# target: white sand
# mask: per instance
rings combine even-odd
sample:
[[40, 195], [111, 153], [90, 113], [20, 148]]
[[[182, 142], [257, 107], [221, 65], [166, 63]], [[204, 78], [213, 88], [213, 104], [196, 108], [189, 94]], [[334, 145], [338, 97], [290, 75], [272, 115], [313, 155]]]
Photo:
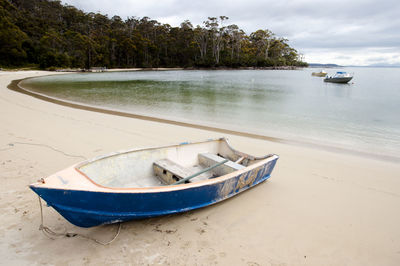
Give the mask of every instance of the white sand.
[[[102, 246], [78, 237], [70, 238], [48, 239], [39, 231], [40, 215], [37, 196], [28, 188], [28, 184], [81, 160], [78, 156], [89, 158], [121, 149], [200, 140], [222, 136], [219, 133], [74, 109], [42, 101], [7, 89], [7, 85], [14, 79], [47, 74], [47, 72], [28, 71], [24, 72], [0, 72], [0, 202], [1, 206], [0, 247], [1, 264], [134, 264], [207, 265], [211, 264], [230, 265], [400, 265], [400, 164], [303, 147], [226, 135], [235, 148], [256, 155], [271, 153], [279, 154], [280, 158], [270, 180], [250, 190], [220, 204], [187, 213], [152, 219], [123, 223], [121, 234], [115, 242], [108, 246]], [[111, 238], [117, 229], [116, 225], [84, 229], [72, 225], [50, 208], [44, 208], [45, 224], [52, 228], [79, 232], [105, 241]]]

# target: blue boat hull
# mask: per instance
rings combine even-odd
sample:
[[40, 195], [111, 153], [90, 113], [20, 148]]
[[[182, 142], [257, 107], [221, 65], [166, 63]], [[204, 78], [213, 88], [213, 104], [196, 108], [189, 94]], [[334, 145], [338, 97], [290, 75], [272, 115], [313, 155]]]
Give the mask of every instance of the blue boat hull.
[[82, 227], [90, 227], [100, 225], [159, 216], [187, 211], [207, 206], [216, 203], [233, 196], [254, 186], [268, 179], [276, 163], [277, 158], [261, 166], [228, 179], [217, 182], [204, 183], [204, 185], [198, 185], [194, 184], [176, 186], [176, 188], [169, 190], [157, 190], [145, 192], [102, 192], [58, 189], [44, 188], [29, 186], [35, 192], [72, 224]]

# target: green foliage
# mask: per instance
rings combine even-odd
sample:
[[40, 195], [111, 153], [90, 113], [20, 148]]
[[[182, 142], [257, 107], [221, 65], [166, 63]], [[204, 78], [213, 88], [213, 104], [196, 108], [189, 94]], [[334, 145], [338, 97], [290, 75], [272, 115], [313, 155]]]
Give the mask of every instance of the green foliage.
[[289, 46], [286, 39], [278, 38], [269, 30], [259, 30], [247, 36], [237, 25], [225, 25], [229, 17], [211, 17], [200, 26], [195, 27], [187, 20], [181, 23], [180, 27], [172, 27], [167, 24], [162, 24], [147, 17], [140, 18], [132, 17], [123, 20], [117, 16], [109, 18], [105, 15], [94, 13], [87, 13], [68, 5], [62, 5], [60, 1], [48, 0], [0, 0], [0, 66], [16, 66], [32, 64], [36, 64], [45, 69], [60, 67], [89, 68], [94, 66], [117, 67], [216, 67], [220, 66], [237, 67], [300, 66], [307, 65], [300, 60], [297, 51]]
[[12, 9], [12, 7], [9, 3], [4, 0], [0, 0], [0, 59], [1, 65], [6, 66], [18, 66], [23, 64], [26, 62], [27, 54], [24, 48], [24, 43], [28, 42], [28, 36], [22, 31], [13, 23], [13, 19], [10, 13], [7, 9]]

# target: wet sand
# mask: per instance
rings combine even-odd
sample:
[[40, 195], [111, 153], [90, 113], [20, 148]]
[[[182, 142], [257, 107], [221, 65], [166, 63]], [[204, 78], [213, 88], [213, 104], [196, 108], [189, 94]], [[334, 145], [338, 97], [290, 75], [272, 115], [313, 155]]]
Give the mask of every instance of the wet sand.
[[[28, 77], [55, 73], [36, 71], [19, 72], [0, 72], [0, 177], [2, 181], [0, 189], [1, 208], [0, 251], [4, 264], [27, 264], [32, 262], [54, 264], [136, 264], [207, 265], [212, 264], [233, 265], [400, 265], [400, 260], [400, 164], [346, 153], [334, 152], [313, 148], [215, 131], [205, 128], [195, 128], [177, 124], [172, 124], [77, 109], [48, 102], [6, 88], [11, 81]], [[82, 160], [114, 151], [137, 147], [155, 146], [186, 141], [197, 141], [226, 135], [235, 148], [256, 155], [272, 153], [280, 154], [280, 158], [270, 180], [250, 190], [220, 204], [183, 214], [123, 223], [120, 235], [111, 245], [102, 246], [79, 237], [48, 239], [39, 231], [40, 213], [37, 197], [27, 186], [36, 180]], [[50, 208], [44, 208], [45, 224], [59, 231], [67, 230], [89, 235], [103, 241], [111, 239], [118, 228], [115, 224], [88, 229], [79, 228], [70, 224]]]

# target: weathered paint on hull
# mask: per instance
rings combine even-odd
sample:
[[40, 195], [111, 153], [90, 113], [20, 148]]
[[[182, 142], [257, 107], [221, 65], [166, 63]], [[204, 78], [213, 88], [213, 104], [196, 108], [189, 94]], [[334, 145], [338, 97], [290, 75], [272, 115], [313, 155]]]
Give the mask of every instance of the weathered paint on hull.
[[170, 191], [159, 191], [142, 193], [134, 192], [120, 193], [70, 190], [42, 188], [31, 186], [31, 189], [35, 192], [72, 224], [82, 227], [90, 227], [100, 225], [158, 216], [187, 211], [207, 206], [216, 203], [233, 196], [254, 186], [268, 179], [276, 163], [277, 158], [261, 166], [223, 181], [216, 183], [206, 184], [202, 186], [182, 186]]

